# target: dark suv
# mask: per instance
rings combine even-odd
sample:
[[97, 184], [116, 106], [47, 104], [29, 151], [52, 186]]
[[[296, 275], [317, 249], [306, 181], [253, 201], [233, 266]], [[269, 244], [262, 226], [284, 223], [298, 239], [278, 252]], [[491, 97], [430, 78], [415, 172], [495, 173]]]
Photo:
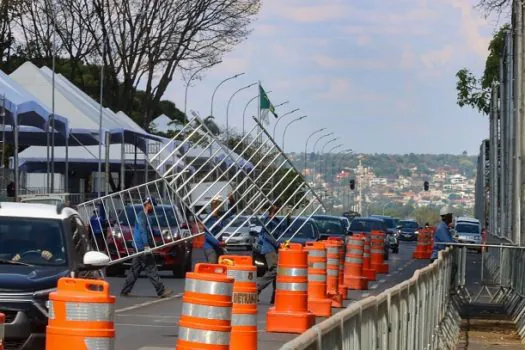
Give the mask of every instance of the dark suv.
[[59, 278], [67, 276], [90, 278], [104, 278], [100, 268], [109, 262], [109, 258], [102, 253], [90, 251], [89, 235], [84, 224], [76, 211], [70, 208], [64, 208], [62, 204], [56, 206], [45, 204], [11, 203], [1, 202], [0, 207], [0, 313], [5, 314], [5, 337], [4, 344], [5, 350], [45, 350], [45, 334], [48, 314], [47, 305], [49, 293], [55, 290]]

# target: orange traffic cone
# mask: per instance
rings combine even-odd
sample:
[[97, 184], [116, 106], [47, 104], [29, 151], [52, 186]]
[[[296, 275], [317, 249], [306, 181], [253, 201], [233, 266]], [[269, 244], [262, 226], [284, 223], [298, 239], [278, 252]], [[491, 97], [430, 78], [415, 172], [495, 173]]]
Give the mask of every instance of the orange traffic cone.
[[267, 315], [267, 331], [272, 332], [295, 333], [302, 333], [314, 325], [315, 321], [315, 317], [312, 313], [308, 311], [308, 297], [307, 292], [308, 288], [307, 271], [307, 253], [301, 244], [293, 243], [281, 244], [278, 254], [278, 266], [275, 296], [275, 306], [269, 309]]
[[230, 350], [257, 350], [257, 287], [256, 283], [257, 269], [253, 264], [253, 260], [251, 256], [230, 255], [224, 255], [219, 258], [219, 264], [227, 265], [227, 276], [234, 278], [232, 301], [231, 335], [230, 344]]
[[316, 316], [327, 317], [331, 316], [331, 310], [332, 300], [328, 298], [326, 293], [327, 287], [326, 265], [327, 261], [326, 254], [326, 249], [323, 242], [307, 242], [305, 249], [308, 253], [308, 310]]
[[327, 293], [328, 297], [332, 299], [332, 307], [340, 308], [343, 307], [342, 298], [341, 294], [339, 292], [339, 266], [340, 262], [339, 257], [339, 245], [342, 245], [342, 241], [325, 240], [327, 255]]
[[345, 272], [344, 270], [345, 285], [348, 289], [359, 290], [364, 290], [368, 289], [368, 280], [362, 275], [363, 267], [364, 242], [360, 235], [354, 235], [349, 237], [347, 247], [345, 261]]
[[186, 273], [185, 290], [182, 300], [183, 304], [180, 316], [178, 340], [175, 347], [179, 350], [191, 350], [195, 349], [210, 350], [228, 350], [230, 341], [233, 285], [234, 279], [227, 276], [227, 267], [223, 265], [198, 263], [193, 272]]
[[363, 235], [364, 244], [363, 265], [363, 274], [368, 280], [369, 281], [375, 281], [376, 279], [376, 271], [372, 268], [371, 263], [371, 255], [370, 242], [371, 240], [369, 235]]
[[388, 273], [389, 269], [389, 265], [384, 262], [384, 240], [385, 234], [381, 231], [372, 231], [370, 235], [371, 235], [371, 267], [378, 273]]
[[433, 249], [434, 235], [435, 231], [434, 228], [429, 227], [427, 230], [428, 230], [426, 255], [426, 259], [430, 259], [432, 255]]
[[110, 295], [110, 288], [109, 283], [99, 280], [62, 278], [58, 281], [57, 290], [49, 294], [49, 310], [48, 325], [46, 331], [46, 350], [71, 349], [89, 349], [94, 348], [106, 350], [114, 349], [115, 330], [114, 325], [114, 311], [115, 297]]

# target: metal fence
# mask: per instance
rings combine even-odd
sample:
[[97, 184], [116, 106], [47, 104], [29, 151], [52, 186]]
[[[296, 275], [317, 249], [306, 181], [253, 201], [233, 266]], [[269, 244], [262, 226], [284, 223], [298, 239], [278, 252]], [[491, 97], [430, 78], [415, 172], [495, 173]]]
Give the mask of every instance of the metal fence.
[[459, 316], [452, 305], [449, 290], [451, 286], [455, 253], [453, 247], [439, 253], [439, 258], [428, 266], [415, 272], [412, 278], [379, 294], [351, 304], [344, 310], [313, 327], [295, 339], [284, 345], [281, 350], [299, 350], [304, 349], [312, 350], [391, 349], [395, 350], [414, 349], [452, 349], [455, 345], [455, 335], [458, 329], [457, 320]]

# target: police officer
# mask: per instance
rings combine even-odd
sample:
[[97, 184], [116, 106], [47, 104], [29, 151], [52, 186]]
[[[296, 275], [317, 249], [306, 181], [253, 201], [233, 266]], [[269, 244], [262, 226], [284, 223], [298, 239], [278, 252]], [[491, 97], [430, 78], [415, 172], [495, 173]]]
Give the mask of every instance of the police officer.
[[220, 255], [224, 255], [226, 251], [225, 250], [222, 243], [215, 236], [220, 233], [223, 227], [223, 224], [226, 219], [222, 211], [223, 198], [218, 195], [213, 198], [211, 202], [211, 209], [212, 211], [208, 219], [205, 224], [206, 225], [205, 236], [204, 252], [207, 259], [208, 263], [216, 264]]
[[280, 203], [275, 202], [270, 207], [267, 215], [263, 220], [264, 227], [260, 231], [257, 242], [257, 249], [264, 257], [266, 261], [267, 269], [264, 275], [259, 279], [258, 286], [258, 295], [272, 283], [273, 289], [271, 300], [271, 304], [274, 304], [275, 298], [276, 281], [278, 257], [277, 253], [279, 245], [275, 237], [278, 237], [286, 228], [285, 222], [288, 221], [288, 217], [281, 224], [281, 220], [275, 217], [280, 209], [281, 208]]

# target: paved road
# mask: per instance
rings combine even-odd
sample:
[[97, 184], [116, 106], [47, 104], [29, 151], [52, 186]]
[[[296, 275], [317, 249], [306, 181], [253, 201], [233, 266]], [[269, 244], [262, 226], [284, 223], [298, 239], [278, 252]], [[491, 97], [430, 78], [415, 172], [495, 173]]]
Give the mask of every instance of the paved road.
[[[137, 297], [123, 298], [117, 297], [116, 326], [116, 350], [171, 350], [175, 348], [178, 331], [178, 316], [181, 309], [181, 298], [184, 287], [184, 280], [174, 278], [167, 274], [163, 274], [165, 284], [175, 291], [175, 295], [167, 299], [159, 300], [154, 297], [154, 290], [150, 283], [144, 278], [139, 280], [133, 292]], [[376, 282], [370, 283], [368, 291], [350, 291], [351, 300], [347, 301], [345, 305], [368, 296], [378, 294], [382, 291], [410, 277], [416, 269], [426, 265], [429, 261], [411, 259], [411, 254], [416, 244], [402, 242], [402, 246], [398, 255], [391, 254], [389, 262], [390, 266], [389, 274], [379, 276]], [[265, 332], [265, 316], [268, 309], [271, 292], [269, 287], [261, 296], [261, 302], [258, 309], [259, 332], [259, 348], [266, 350], [278, 349], [286, 342], [293, 339], [295, 335], [271, 333]], [[109, 278], [113, 294], [118, 295], [123, 282], [123, 278]], [[203, 256], [195, 251], [194, 256], [195, 262], [204, 260]], [[342, 309], [334, 309], [335, 313]], [[322, 320], [318, 318], [318, 322]]]

